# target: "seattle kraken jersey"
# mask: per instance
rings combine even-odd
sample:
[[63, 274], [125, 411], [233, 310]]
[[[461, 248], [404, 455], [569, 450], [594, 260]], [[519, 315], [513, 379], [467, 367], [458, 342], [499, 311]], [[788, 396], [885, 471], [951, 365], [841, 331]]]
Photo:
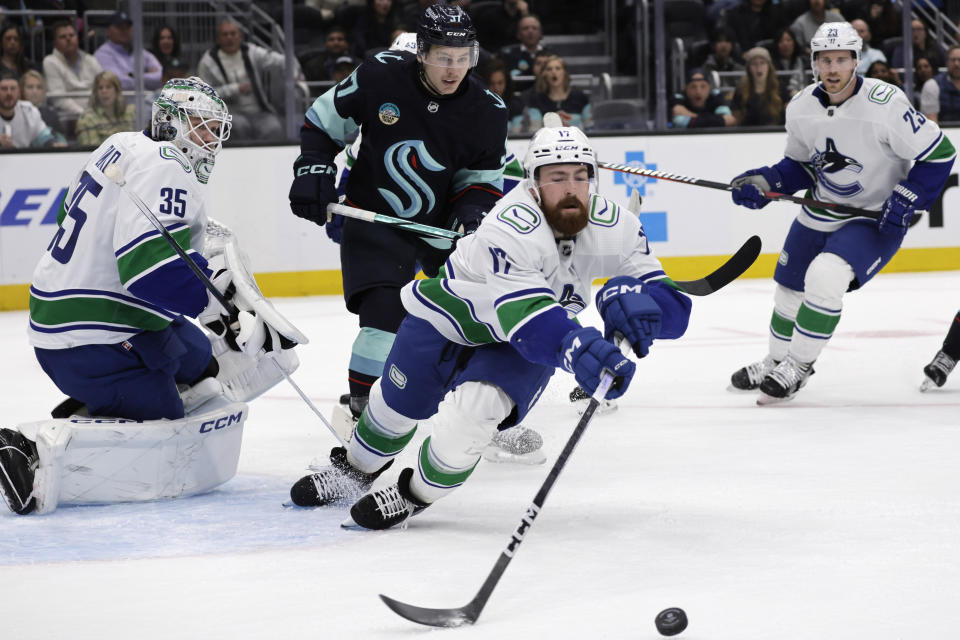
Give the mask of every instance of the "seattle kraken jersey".
[[197, 177], [188, 159], [171, 143], [153, 141], [140, 131], [114, 134], [93, 152], [70, 186], [58, 215], [58, 229], [36, 268], [30, 291], [29, 339], [33, 346], [49, 349], [69, 348], [82, 345], [117, 343], [143, 331], [164, 329], [178, 314], [196, 315], [206, 304], [207, 292], [174, 250], [115, 183], [105, 177], [103, 171], [114, 162], [122, 169], [127, 189], [140, 196], [181, 247], [203, 267], [207, 264], [199, 252], [207, 219], [204, 202], [207, 176]]
[[488, 209], [502, 196], [508, 110], [500, 98], [482, 86], [470, 73], [456, 93], [448, 97], [431, 96], [420, 82], [416, 57], [408, 52], [383, 51], [367, 59], [350, 76], [318, 98], [306, 114], [307, 123], [302, 134], [302, 153], [316, 155], [329, 162], [345, 145], [346, 138], [361, 127], [362, 140], [345, 189], [348, 202], [354, 206], [433, 225], [444, 225], [453, 202], [471, 202]]
[[586, 307], [590, 298], [592, 281], [597, 278], [626, 275], [648, 281], [666, 278], [659, 260], [651, 254], [641, 223], [630, 211], [597, 194], [591, 196], [589, 202], [589, 224], [572, 240], [557, 240], [539, 207], [530, 195], [527, 181], [523, 181], [487, 215], [477, 232], [458, 241], [456, 249], [437, 278], [411, 282], [401, 290], [402, 301], [408, 312], [429, 322], [447, 339], [462, 344], [473, 345], [507, 341], [529, 321], [555, 307], [561, 306], [571, 318]]
[[[955, 153], [954, 148], [937, 125], [915, 110], [901, 89], [876, 79], [858, 78], [856, 92], [841, 105], [829, 106], [827, 95], [817, 84], [810, 85], [797, 94], [787, 106], [786, 125], [788, 137], [785, 156], [806, 166], [814, 178], [813, 198], [878, 211], [898, 182], [905, 179], [916, 162], [937, 163], [952, 163]], [[855, 216], [804, 206], [798, 220], [807, 227], [824, 231], [834, 230]], [[936, 199], [943, 183], [928, 189], [928, 200]], [[917, 203], [920, 210], [928, 204]]]

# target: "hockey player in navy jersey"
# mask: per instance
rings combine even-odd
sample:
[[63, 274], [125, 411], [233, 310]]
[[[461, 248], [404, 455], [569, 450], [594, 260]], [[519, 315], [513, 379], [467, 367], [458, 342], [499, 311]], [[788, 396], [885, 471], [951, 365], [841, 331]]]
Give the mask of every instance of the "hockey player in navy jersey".
[[813, 365], [840, 321], [844, 293], [862, 287], [886, 265], [899, 248], [915, 213], [926, 209], [941, 193], [955, 158], [955, 148], [936, 124], [917, 112], [900, 89], [879, 80], [859, 77], [855, 74], [863, 42], [849, 22], [821, 24], [811, 41], [811, 64], [817, 81], [797, 94], [788, 105], [786, 115], [787, 144], [784, 158], [777, 164], [743, 172], [731, 182], [733, 202], [756, 210], [770, 202], [762, 193], [771, 191], [791, 194], [808, 188], [818, 200], [882, 211], [878, 221], [803, 205], [786, 238], [774, 275], [777, 285], [770, 327], [769, 352], [764, 359], [733, 372], [730, 383], [735, 390], [760, 390], [760, 405], [791, 399], [814, 371]]
[[[400, 294], [407, 313], [389, 354], [383, 376], [372, 387], [370, 399], [346, 448], [338, 447], [331, 452], [331, 465], [299, 480], [291, 489], [292, 500], [300, 506], [320, 506], [360, 496], [413, 438], [418, 422], [432, 418], [433, 433], [423, 441], [415, 467], [401, 470], [397, 482], [360, 498], [352, 508], [349, 525], [378, 530], [395, 526], [460, 486], [472, 473], [491, 434], [521, 422], [534, 405], [557, 367], [570, 371], [589, 394], [595, 392], [604, 368], [615, 373], [615, 383], [606, 397], [613, 398], [625, 393], [636, 368], [611, 341], [615, 333], [623, 334], [638, 356], [646, 356], [654, 340], [678, 338], [685, 332], [691, 306], [689, 298], [674, 287], [651, 252], [639, 220], [632, 213], [594, 191], [598, 165], [591, 143], [578, 128], [560, 126], [556, 123], [539, 131], [531, 142], [524, 163], [526, 179], [490, 211], [475, 234], [463, 238], [436, 277], [407, 284]], [[573, 318], [588, 305], [594, 278], [612, 277], [596, 296], [605, 331], [579, 325]]]
[[417, 30], [417, 54], [389, 49], [367, 59], [349, 77], [317, 99], [307, 113], [301, 132], [301, 153], [294, 165], [294, 178], [289, 195], [293, 214], [326, 227], [328, 235], [340, 244], [344, 294], [347, 310], [359, 316], [360, 330], [354, 342], [348, 370], [351, 409], [357, 416], [365, 405], [371, 384], [382, 374], [384, 361], [405, 312], [400, 300], [400, 288], [414, 278], [418, 263], [428, 275], [433, 275], [451, 249], [450, 241], [415, 237], [391, 228], [339, 217], [328, 220], [326, 205], [337, 201], [335, 157], [346, 145], [349, 137], [360, 128], [363, 137], [346, 185], [345, 204], [431, 225], [471, 232], [502, 194], [508, 111], [505, 104], [468, 72], [477, 62], [479, 47], [470, 17], [460, 8], [439, 3], [424, 10]]

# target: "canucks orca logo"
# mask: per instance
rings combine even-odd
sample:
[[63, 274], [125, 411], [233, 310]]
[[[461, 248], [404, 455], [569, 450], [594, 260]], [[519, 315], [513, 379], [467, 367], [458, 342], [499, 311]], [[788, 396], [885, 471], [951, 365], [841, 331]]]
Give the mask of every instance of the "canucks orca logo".
[[391, 207], [398, 217], [410, 218], [422, 211], [427, 214], [434, 210], [436, 203], [436, 197], [432, 189], [417, 173], [418, 166], [426, 171], [442, 172], [446, 168], [431, 156], [422, 140], [405, 140], [391, 145], [384, 154], [384, 164], [388, 174], [406, 197], [407, 204], [394, 192], [384, 188], [377, 188], [380, 194]]
[[850, 197], [864, 190], [858, 180], [843, 185], [830, 178], [827, 174], [835, 175], [846, 170], [858, 175], [862, 171], [863, 165], [855, 159], [845, 155], [837, 149], [835, 141], [828, 137], [825, 151], [816, 151], [811, 160], [819, 185], [828, 191], [842, 197]]
[[575, 314], [585, 309], [586, 305], [585, 301], [579, 294], [575, 293], [574, 288], [572, 284], [565, 284], [560, 298], [558, 302], [565, 309]]

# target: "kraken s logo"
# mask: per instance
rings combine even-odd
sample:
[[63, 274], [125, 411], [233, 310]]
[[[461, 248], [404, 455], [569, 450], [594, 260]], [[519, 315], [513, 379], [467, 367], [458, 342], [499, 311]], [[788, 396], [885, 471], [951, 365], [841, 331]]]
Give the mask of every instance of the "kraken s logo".
[[858, 174], [863, 170], [863, 165], [855, 159], [845, 155], [837, 149], [835, 141], [831, 138], [827, 138], [826, 150], [822, 151], [816, 151], [811, 160], [819, 185], [828, 191], [842, 197], [850, 197], [861, 192], [863, 188], [858, 180], [843, 184], [836, 179], [852, 174]]
[[[404, 206], [402, 199], [393, 192], [384, 188], [378, 188], [378, 191], [391, 207], [398, 217], [407, 218], [413, 217], [420, 212], [429, 213], [435, 208], [436, 197], [432, 189], [417, 173], [417, 168], [437, 172], [442, 171], [446, 168], [433, 159], [422, 140], [408, 140], [395, 143], [388, 148], [384, 155], [384, 165], [389, 176], [406, 196], [409, 205]], [[426, 206], [423, 205], [426, 197]]]

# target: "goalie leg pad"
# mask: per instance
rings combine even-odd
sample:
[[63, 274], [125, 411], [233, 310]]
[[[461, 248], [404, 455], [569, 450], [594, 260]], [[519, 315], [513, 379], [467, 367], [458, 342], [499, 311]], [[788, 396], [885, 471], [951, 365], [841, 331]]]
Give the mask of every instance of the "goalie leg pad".
[[36, 442], [40, 462], [33, 481], [38, 513], [48, 513], [61, 504], [94, 504], [144, 501], [193, 495], [209, 491], [236, 475], [243, 428], [249, 409], [244, 403], [233, 403], [221, 409], [176, 420], [142, 421], [116, 418], [76, 417], [20, 425], [20, 431]]

